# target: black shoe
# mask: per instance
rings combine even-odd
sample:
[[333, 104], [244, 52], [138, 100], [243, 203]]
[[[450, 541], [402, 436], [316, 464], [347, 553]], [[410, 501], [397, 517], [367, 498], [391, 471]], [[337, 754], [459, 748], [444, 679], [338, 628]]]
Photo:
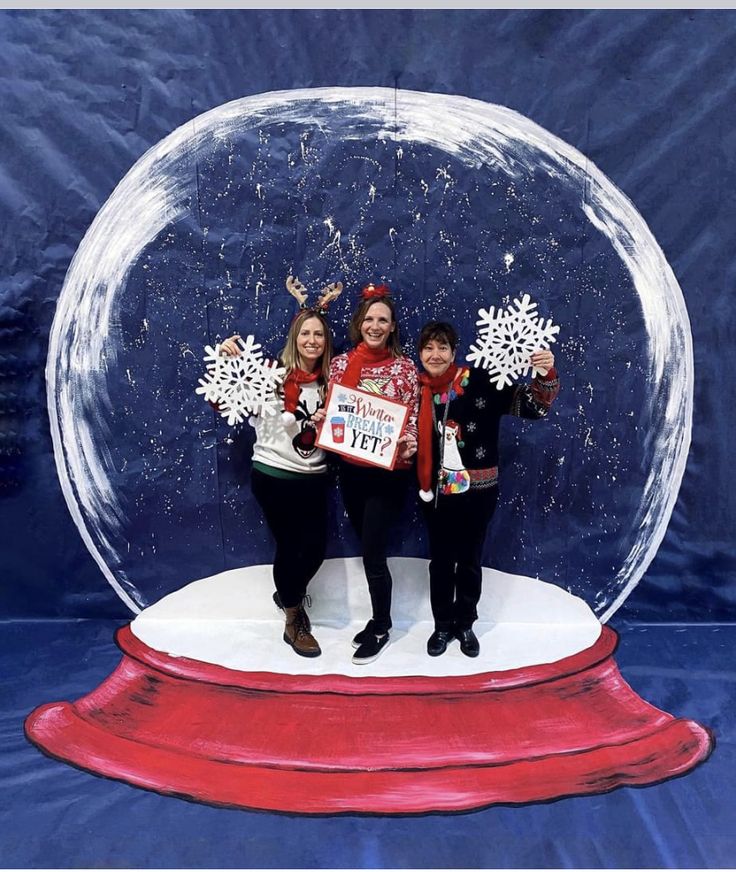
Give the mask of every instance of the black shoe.
[[358, 647], [352, 659], [353, 664], [363, 665], [374, 661], [388, 644], [389, 640], [389, 633], [387, 632], [379, 636], [372, 632]]
[[470, 629], [456, 630], [455, 635], [460, 642], [460, 647], [461, 651], [465, 656], [472, 657], [477, 657], [480, 652], [480, 647], [479, 642], [471, 627]]
[[435, 657], [444, 654], [449, 643], [455, 636], [454, 632], [447, 630], [442, 630], [436, 629], [429, 638], [427, 642], [427, 652], [429, 656]]
[[374, 635], [374, 622], [371, 618], [367, 623], [364, 629], [358, 632], [353, 639], [351, 645], [356, 649], [360, 647], [364, 642], [368, 640], [370, 636]]

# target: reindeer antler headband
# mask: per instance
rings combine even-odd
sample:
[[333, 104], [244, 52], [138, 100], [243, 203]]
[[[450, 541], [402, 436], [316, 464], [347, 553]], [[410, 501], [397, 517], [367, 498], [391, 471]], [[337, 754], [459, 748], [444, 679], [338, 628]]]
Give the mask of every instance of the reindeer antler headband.
[[296, 276], [288, 276], [286, 280], [286, 287], [288, 291], [298, 302], [301, 309], [310, 309], [320, 314], [325, 314], [330, 303], [340, 295], [343, 289], [343, 282], [333, 282], [323, 287], [317, 302], [316, 306], [308, 306], [307, 299], [308, 292], [304, 284]]

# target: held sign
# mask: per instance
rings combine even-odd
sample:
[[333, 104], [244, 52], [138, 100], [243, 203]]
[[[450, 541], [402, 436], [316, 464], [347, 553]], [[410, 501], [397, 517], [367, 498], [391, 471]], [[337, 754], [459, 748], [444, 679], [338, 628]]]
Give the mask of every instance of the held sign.
[[321, 426], [316, 443], [318, 447], [385, 469], [393, 469], [398, 451], [398, 440], [401, 435], [408, 413], [408, 407], [398, 402], [370, 393], [333, 382], [329, 388], [326, 404], [326, 416]]

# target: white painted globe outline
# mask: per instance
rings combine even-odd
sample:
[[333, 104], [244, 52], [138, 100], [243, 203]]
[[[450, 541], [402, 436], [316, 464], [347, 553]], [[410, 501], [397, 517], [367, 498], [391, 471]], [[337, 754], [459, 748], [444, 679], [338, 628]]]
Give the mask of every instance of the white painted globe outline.
[[654, 437], [652, 462], [633, 525], [638, 530], [612, 585], [619, 593], [600, 617], [604, 623], [620, 606], [644, 574], [666, 532], [684, 472], [692, 427], [693, 355], [689, 322], [681, 290], [659, 246], [633, 205], [584, 155], [521, 115], [506, 108], [463, 97], [377, 88], [327, 88], [267, 93], [226, 103], [183, 125], [143, 155], [122, 180], [94, 220], [71, 263], [60, 296], [51, 333], [47, 368], [48, 407], [57, 469], [67, 505], [87, 547], [112, 587], [134, 612], [140, 611], [135, 585], [111, 568], [115, 556], [113, 538], [120, 525], [121, 510], [108, 474], [104, 440], [97, 441], [88, 412], [108, 399], [105, 368], [99, 364], [117, 353], [109, 335], [111, 319], [129, 273], [146, 246], [168, 225], [187, 213], [188, 173], [200, 149], [219, 139], [267, 124], [287, 123], [317, 126], [328, 134], [337, 123], [345, 139], [379, 136], [399, 142], [414, 141], [437, 149], [471, 165], [490, 165], [512, 176], [534, 169], [546, 171], [586, 194], [580, 208], [593, 226], [610, 242], [628, 272], [640, 302], [648, 343], [650, 401], [662, 410], [663, 425]]

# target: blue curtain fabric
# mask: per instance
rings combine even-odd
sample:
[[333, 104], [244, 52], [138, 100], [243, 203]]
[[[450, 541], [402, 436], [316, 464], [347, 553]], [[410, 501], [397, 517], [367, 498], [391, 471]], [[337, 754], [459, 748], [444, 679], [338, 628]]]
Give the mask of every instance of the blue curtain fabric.
[[[0, 263], [0, 523], [3, 533], [0, 610], [6, 695], [2, 784], [14, 798], [0, 814], [2, 858], [17, 866], [717, 866], [733, 864], [734, 841], [724, 798], [734, 772], [730, 654], [734, 599], [736, 487], [732, 450], [735, 212], [736, 14], [730, 11], [351, 10], [0, 11]], [[693, 345], [694, 363], [692, 444], [672, 516], [654, 560], [616, 619], [628, 634], [618, 656], [625, 675], [648, 700], [713, 726], [720, 744], [715, 757], [684, 781], [522, 809], [501, 808], [443, 819], [440, 839], [434, 819], [295, 819], [200, 807], [98, 779], [44, 759], [24, 741], [21, 724], [29, 710], [45, 700], [79, 697], [109, 674], [118, 659], [110, 635], [130, 614], [84, 543], [61, 488], [47, 401], [51, 328], [71, 262], [106, 201], [146, 152], [178, 128], [194, 143], [199, 115], [232, 101], [265, 93], [320, 88], [385, 88], [396, 94], [395, 130], [401, 130], [400, 96], [411, 91], [468, 98], [511, 109], [578, 151], [630, 200], [654, 236], [682, 292], [690, 323], [663, 368]], [[627, 558], [622, 536], [639, 508], [655, 432], [671, 423], [652, 397], [648, 334], [638, 297], [621, 255], [586, 217], [589, 193], [541, 170], [512, 173], [467, 164], [437, 145], [405, 145], [401, 154], [357, 123], [345, 137], [320, 137], [313, 126], [281, 123], [266, 114], [250, 132], [183, 149], [187, 207], [136, 254], [95, 355], [108, 390], [103, 401], [90, 386], [84, 413], [106, 445], [119, 518], [113, 575], [141, 606], [195, 578], [271, 557], [247, 482], [252, 435], [246, 426], [231, 431], [194, 393], [205, 345], [234, 331], [253, 332], [270, 355], [279, 352], [292, 311], [282, 280], [293, 269], [312, 286], [341, 277], [349, 287], [333, 311], [340, 350], [353, 293], [364, 280], [385, 279], [397, 288], [407, 348], [427, 316], [456, 320], [467, 351], [477, 309], [529, 293], [562, 328], [558, 353], [563, 388], [552, 419], [537, 427], [510, 422], [503, 432], [502, 502], [485, 554], [495, 566], [561, 583], [601, 610], [607, 582]], [[329, 556], [356, 554], [357, 545], [336, 499], [331, 508]], [[427, 555], [420, 517], [413, 508], [396, 538], [397, 554]], [[125, 245], [113, 235], [109, 251]]]

